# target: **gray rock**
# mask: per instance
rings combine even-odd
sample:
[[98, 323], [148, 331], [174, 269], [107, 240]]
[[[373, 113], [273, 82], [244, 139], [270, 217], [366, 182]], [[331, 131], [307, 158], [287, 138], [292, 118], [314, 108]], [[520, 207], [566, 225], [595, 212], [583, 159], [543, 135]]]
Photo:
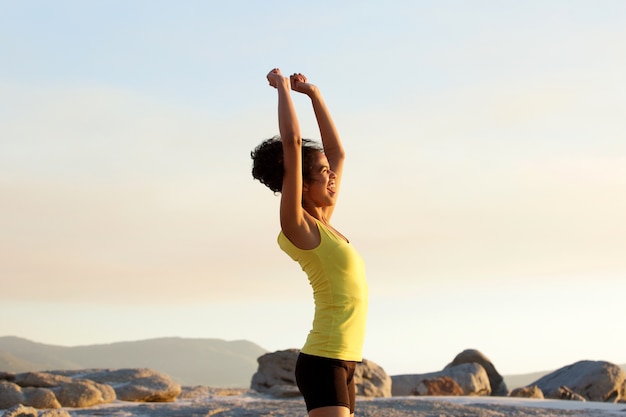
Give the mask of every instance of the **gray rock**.
[[546, 398], [562, 398], [563, 394], [561, 388], [566, 387], [583, 398], [592, 401], [617, 402], [624, 397], [624, 385], [626, 378], [624, 371], [618, 366], [608, 362], [602, 361], [580, 361], [557, 370], [541, 378], [533, 383], [539, 387], [543, 392]]
[[357, 363], [354, 376], [357, 393], [359, 395], [369, 397], [390, 397], [392, 384], [391, 377], [386, 373], [382, 367], [371, 361], [364, 359], [361, 363]]
[[[251, 389], [259, 392], [281, 397], [292, 397], [298, 391], [295, 376], [295, 367], [300, 350], [296, 349], [288, 349], [262, 355], [257, 360], [258, 368], [251, 381]], [[375, 397], [389, 397], [391, 393], [391, 379], [381, 367], [375, 363], [366, 359], [357, 364], [354, 375], [357, 394], [362, 396]]]
[[261, 393], [270, 393], [271, 387], [283, 385], [292, 386], [297, 386], [295, 378], [295, 365], [300, 351], [296, 349], [288, 349], [265, 354], [257, 358], [258, 366], [257, 371], [253, 376], [251, 382], [251, 389]]
[[417, 389], [418, 385], [425, 380], [430, 380], [443, 377], [448, 377], [454, 380], [462, 390], [464, 395], [468, 395], [487, 396], [491, 394], [491, 387], [487, 373], [483, 367], [476, 363], [467, 363], [450, 367], [438, 372], [423, 374], [395, 375], [391, 377], [392, 381], [392, 396], [401, 396], [420, 395]]
[[491, 387], [491, 396], [508, 396], [508, 389], [502, 376], [498, 372], [492, 362], [483, 354], [479, 351], [474, 349], [467, 349], [457, 355], [454, 359], [446, 368], [466, 363], [477, 363], [483, 367], [487, 373]]

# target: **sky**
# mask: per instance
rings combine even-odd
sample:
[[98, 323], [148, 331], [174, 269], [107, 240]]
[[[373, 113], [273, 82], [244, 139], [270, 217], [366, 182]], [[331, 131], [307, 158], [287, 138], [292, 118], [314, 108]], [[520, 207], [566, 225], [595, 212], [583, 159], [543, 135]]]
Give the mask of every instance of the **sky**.
[[[584, 359], [625, 364], [624, 299], [626, 285], [626, 2], [617, 0], [441, 1], [321, 1], [317, 3], [220, 1], [19, 1], [0, 1], [0, 336], [14, 335], [47, 344], [73, 346], [165, 337], [247, 339], [270, 351], [301, 347], [311, 326], [314, 302], [305, 274], [277, 247], [279, 197], [251, 177], [250, 151], [263, 140], [277, 134], [276, 94], [264, 77], [275, 66], [287, 74], [302, 72], [321, 89], [348, 152], [343, 183], [332, 224], [359, 250], [366, 262], [370, 302], [364, 357], [382, 366], [390, 375], [439, 371], [464, 349], [479, 349], [505, 375], [556, 369]], [[320, 139], [309, 101], [300, 95], [294, 97], [304, 137]]]

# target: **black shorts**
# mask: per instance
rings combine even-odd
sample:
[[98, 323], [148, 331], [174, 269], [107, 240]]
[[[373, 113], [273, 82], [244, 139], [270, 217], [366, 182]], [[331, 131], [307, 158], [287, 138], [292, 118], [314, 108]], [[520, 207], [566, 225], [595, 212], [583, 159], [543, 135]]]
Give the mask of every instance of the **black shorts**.
[[317, 408], [329, 406], [343, 406], [349, 408], [351, 414], [354, 413], [356, 393], [354, 378], [356, 362], [321, 357], [300, 353], [297, 360], [295, 371], [297, 385], [305, 400], [307, 411]]

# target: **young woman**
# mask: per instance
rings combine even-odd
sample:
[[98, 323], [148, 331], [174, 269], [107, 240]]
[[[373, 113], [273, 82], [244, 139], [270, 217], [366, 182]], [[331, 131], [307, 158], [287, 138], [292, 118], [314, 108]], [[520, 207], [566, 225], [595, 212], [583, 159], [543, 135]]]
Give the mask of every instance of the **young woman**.
[[[361, 361], [368, 301], [368, 292], [363, 261], [349, 241], [330, 224], [341, 182], [345, 155], [339, 135], [320, 92], [317, 87], [309, 83], [303, 74], [295, 74], [290, 77], [283, 76], [277, 68], [267, 74], [268, 83], [278, 91], [278, 119], [280, 136], [263, 141], [251, 154], [253, 161], [253, 177], [281, 195], [280, 206], [280, 232], [277, 240], [280, 248], [301, 265], [307, 275], [314, 294], [315, 312], [312, 328], [298, 358], [296, 366], [296, 381], [306, 403], [309, 417], [345, 417], [354, 415], [356, 389], [353, 377], [356, 363]], [[309, 140], [301, 138], [299, 125], [291, 95], [292, 90], [310, 97], [322, 139], [322, 147]]]

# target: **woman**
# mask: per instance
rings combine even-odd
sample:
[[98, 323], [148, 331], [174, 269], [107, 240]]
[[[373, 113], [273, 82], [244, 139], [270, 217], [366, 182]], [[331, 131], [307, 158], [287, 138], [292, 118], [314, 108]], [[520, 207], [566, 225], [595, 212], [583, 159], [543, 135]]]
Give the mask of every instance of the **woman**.
[[[295, 74], [290, 77], [283, 76], [277, 68], [267, 74], [268, 83], [278, 91], [278, 117], [280, 137], [266, 140], [253, 151], [253, 177], [281, 195], [280, 206], [280, 231], [278, 241], [279, 247], [302, 266], [313, 289], [315, 304], [313, 326], [301, 351], [296, 366], [296, 381], [306, 403], [309, 417], [344, 417], [354, 415], [356, 389], [353, 377], [356, 363], [361, 361], [368, 301], [368, 292], [363, 261], [349, 241], [330, 224], [340, 186], [345, 156], [340, 138], [319, 89], [308, 82], [303, 74]], [[309, 140], [301, 138], [299, 125], [291, 95], [291, 90], [305, 94], [310, 98], [322, 138], [322, 149]]]

